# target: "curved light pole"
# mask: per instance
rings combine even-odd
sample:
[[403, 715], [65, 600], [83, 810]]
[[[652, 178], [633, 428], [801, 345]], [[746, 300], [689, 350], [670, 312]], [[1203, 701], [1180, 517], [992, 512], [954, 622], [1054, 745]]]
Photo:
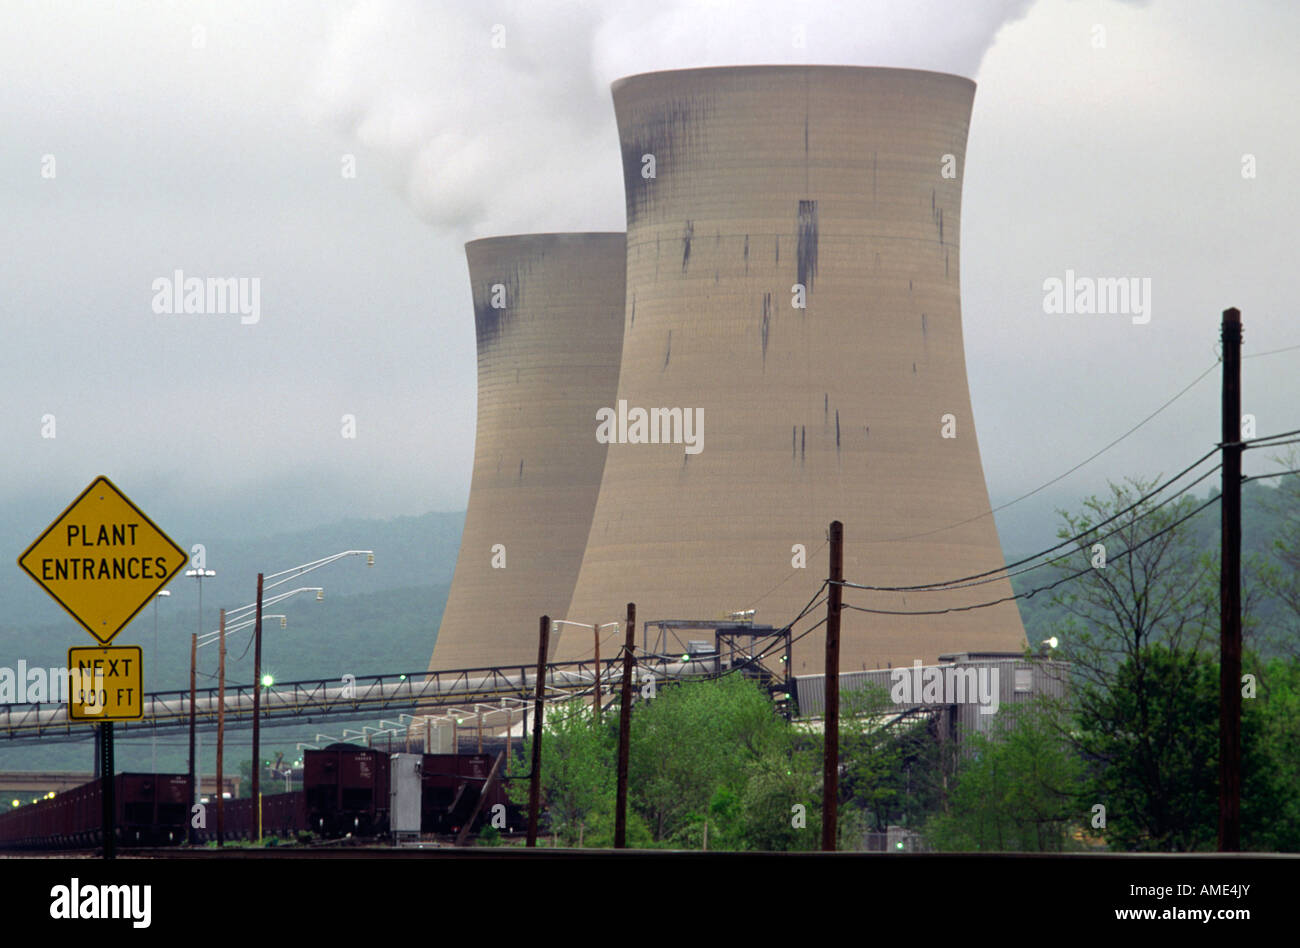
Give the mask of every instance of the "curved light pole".
[[[257, 577], [257, 597], [254, 605], [255, 613], [255, 636], [252, 756], [252, 780], [251, 793], [256, 802], [257, 812], [257, 842], [262, 836], [260, 782], [260, 697], [262, 688], [261, 677], [261, 624], [264, 601], [264, 591], [294, 580], [310, 572], [349, 556], [362, 555], [367, 556], [367, 567], [374, 567], [375, 557], [373, 550], [347, 550], [266, 576], [260, 572]], [[317, 601], [323, 598], [323, 591], [318, 591]], [[278, 597], [272, 597], [272, 601], [278, 601]], [[275, 580], [268, 584], [265, 580]]]
[[[191, 715], [189, 735], [189, 772], [192, 783], [193, 798], [191, 804], [201, 803], [200, 780], [196, 773], [196, 729], [195, 706], [196, 689], [195, 674], [195, 649], [198, 636], [202, 634], [202, 582], [205, 577], [211, 577], [217, 575], [212, 569], [197, 569], [186, 570], [185, 576], [198, 579], [198, 632], [193, 635], [191, 653], [191, 684], [190, 707]], [[193, 843], [195, 838], [191, 827], [188, 840]]]
[[[154, 646], [152, 663], [154, 670], [154, 674], [157, 674], [158, 664], [158, 614], [157, 607], [159, 598], [170, 597], [171, 593], [167, 589], [157, 592], [153, 600], [154, 624]], [[156, 747], [156, 720], [152, 735], [151, 750], [151, 769], [153, 773], [157, 774]]]
[[[197, 649], [219, 640], [221, 636], [221, 630], [210, 633], [203, 634], [204, 642], [199, 643], [200, 633], [193, 634], [191, 656], [190, 745], [190, 771], [194, 786], [197, 802], [201, 801], [200, 777], [195, 772], [196, 697]], [[273, 596], [268, 602], [273, 603], [282, 601], [302, 592], [311, 591], [317, 592], [318, 601], [323, 595], [323, 587], [302, 587]], [[226, 622], [225, 632], [238, 631], [256, 623], [256, 619], [250, 619], [245, 615], [242, 621], [237, 621], [233, 626]], [[250, 606], [243, 606], [231, 611], [236, 614], [247, 612]], [[209, 575], [216, 575], [211, 571], [190, 571], [187, 575], [203, 572]], [[224, 676], [220, 676], [219, 687], [224, 684]], [[254, 695], [259, 693], [255, 688]], [[228, 621], [230, 613], [226, 613]]]
[[552, 631], [558, 631], [555, 627], [563, 625], [569, 625], [589, 629], [593, 631], [595, 646], [594, 660], [595, 664], [595, 675], [593, 707], [597, 723], [599, 723], [601, 712], [601, 690], [600, 679], [601, 675], [600, 662], [600, 631], [607, 628], [619, 629], [619, 623], [615, 622], [596, 625], [563, 620], [552, 619]]
[[[303, 587], [265, 599], [263, 595], [265, 591], [292, 581], [310, 572], [349, 556], [362, 555], [367, 556], [367, 567], [373, 567], [375, 562], [374, 550], [347, 550], [269, 575], [258, 574], [258, 593], [256, 601], [226, 612], [227, 622], [234, 621], [234, 626], [228, 625], [226, 631], [249, 627], [240, 620], [248, 620], [248, 613], [253, 612], [251, 623], [255, 628], [255, 648], [252, 785], [251, 790], [254, 797], [258, 797], [260, 790], [260, 716], [261, 673], [260, 666], [262, 609], [266, 606], [283, 600], [302, 591], [317, 591], [317, 601], [323, 599], [323, 589], [319, 587]], [[195, 654], [201, 629], [201, 581], [204, 576], [213, 576], [216, 572], [208, 570], [191, 570], [186, 573], [200, 579], [200, 631], [192, 645], [191, 680], [191, 774], [194, 774], [195, 692]], [[217, 640], [218, 633], [209, 633], [204, 645]], [[260, 801], [258, 807], [258, 840], [261, 836]], [[194, 777], [197, 794], [198, 779]]]

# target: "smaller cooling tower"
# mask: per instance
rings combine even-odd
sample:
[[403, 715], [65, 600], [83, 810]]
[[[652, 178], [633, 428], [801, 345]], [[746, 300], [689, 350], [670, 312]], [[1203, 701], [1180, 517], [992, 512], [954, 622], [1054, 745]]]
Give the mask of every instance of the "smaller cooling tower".
[[478, 401], [474, 467], [461, 548], [429, 669], [463, 668], [535, 662], [539, 615], [564, 616], [580, 565], [603, 472], [606, 447], [595, 439], [595, 413], [614, 402], [621, 355], [624, 315], [625, 237], [620, 232], [499, 236], [466, 244], [476, 324], [478, 367]]

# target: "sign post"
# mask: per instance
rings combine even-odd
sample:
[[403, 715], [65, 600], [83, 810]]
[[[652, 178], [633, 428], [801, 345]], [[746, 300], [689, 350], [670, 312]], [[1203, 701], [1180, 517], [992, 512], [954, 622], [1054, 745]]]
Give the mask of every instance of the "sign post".
[[97, 477], [20, 556], [17, 564], [94, 637], [100, 646], [69, 649], [68, 719], [100, 722], [99, 760], [102, 786], [104, 858], [113, 859], [116, 847], [114, 786], [113, 721], [139, 719], [143, 716], [143, 676], [141, 650], [138, 646], [108, 647], [114, 638], [186, 564], [189, 556], [160, 529], [105, 476]]

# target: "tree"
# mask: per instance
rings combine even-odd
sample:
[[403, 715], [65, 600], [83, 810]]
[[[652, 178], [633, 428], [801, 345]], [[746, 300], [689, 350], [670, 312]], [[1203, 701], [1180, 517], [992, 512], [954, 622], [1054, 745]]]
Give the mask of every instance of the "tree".
[[964, 753], [956, 777], [948, 811], [935, 814], [927, 823], [923, 834], [933, 849], [953, 851], [1061, 852], [1070, 846], [1070, 828], [1083, 821], [1075, 798], [1082, 766], [1070, 745], [1061, 737], [1060, 709], [1053, 703], [1041, 700], [1003, 707], [993, 719], [990, 733], [966, 734]]
[[[1278, 611], [1281, 628], [1271, 629], [1272, 634], [1265, 637], [1266, 644], [1276, 650], [1295, 656], [1300, 655], [1296, 645], [1296, 632], [1300, 624], [1300, 478], [1289, 476], [1281, 478], [1277, 488], [1266, 495], [1265, 507], [1273, 527], [1272, 560], [1257, 567], [1264, 589], [1282, 608]], [[1293, 451], [1275, 459], [1287, 469], [1300, 469], [1300, 453]]]
[[[1085, 797], [1106, 806], [1108, 841], [1123, 848], [1186, 851], [1213, 847], [1217, 839], [1217, 820], [1219, 559], [1203, 550], [1219, 535], [1210, 518], [1193, 516], [1200, 503], [1189, 496], [1141, 500], [1155, 484], [1131, 479], [1124, 486], [1112, 484], [1109, 499], [1088, 498], [1080, 515], [1063, 514], [1062, 538], [1072, 538], [1076, 552], [1055, 562], [1067, 574], [1086, 569], [1054, 592], [1052, 600], [1071, 616], [1060, 628], [1063, 656], [1073, 662], [1072, 695], [1077, 731], [1071, 736], [1086, 762]], [[1277, 777], [1292, 742], [1279, 741], [1276, 710], [1263, 700], [1243, 705], [1243, 846], [1268, 849], [1287, 838], [1294, 821], [1276, 819], [1292, 805]], [[1267, 584], [1256, 581], [1257, 558], [1246, 557], [1243, 572], [1243, 627], [1249, 632]], [[1246, 667], [1260, 667], [1247, 635]]]
[[[1202, 843], [1201, 808], [1207, 798], [1203, 779], [1216, 777], [1203, 763], [1208, 748], [1197, 742], [1205, 735], [1187, 715], [1206, 717], [1205, 706], [1194, 707], [1196, 682], [1179, 677], [1203, 670], [1197, 652], [1211, 649], [1217, 639], [1217, 564], [1201, 550], [1190, 529], [1198, 502], [1187, 495], [1164, 501], [1145, 497], [1156, 483], [1129, 478], [1124, 485], [1111, 484], [1109, 498], [1088, 497], [1080, 514], [1061, 513], [1064, 523], [1058, 535], [1072, 541], [1077, 551], [1054, 562], [1063, 577], [1086, 570], [1054, 590], [1051, 601], [1070, 616], [1059, 630], [1063, 655], [1071, 664], [1072, 703], [1079, 729], [1070, 737], [1088, 762], [1087, 792], [1108, 811], [1108, 838], [1128, 847], [1191, 849]], [[1173, 734], [1191, 743], [1176, 748], [1166, 744]]]
[[1110, 498], [1087, 497], [1080, 514], [1058, 511], [1064, 522], [1057, 536], [1073, 541], [1076, 551], [1053, 561], [1061, 577], [1086, 570], [1053, 591], [1050, 601], [1072, 617], [1061, 627], [1062, 653], [1092, 692], [1102, 691], [1120, 664], [1140, 658], [1151, 645], [1159, 643], [1175, 653], [1206, 647], [1217, 628], [1217, 567], [1213, 558], [1205, 555], [1193, 536], [1189, 517], [1199, 504], [1188, 495], [1163, 505], [1156, 497], [1140, 501], [1157, 483], [1128, 478], [1125, 485], [1110, 483]]
[[[1201, 653], [1177, 654], [1159, 644], [1121, 667], [1104, 703], [1080, 715], [1081, 741], [1089, 769], [1082, 800], [1106, 806], [1107, 824], [1104, 834], [1112, 846], [1130, 850], [1173, 851], [1214, 850], [1218, 840], [1219, 673], [1217, 664]], [[1295, 686], [1300, 674], [1279, 664], [1273, 667], [1271, 698], [1243, 701], [1242, 738], [1242, 844], [1245, 849], [1266, 850], [1296, 846], [1297, 836], [1294, 771]]]
[[[549, 708], [545, 720], [541, 759], [541, 798], [552, 831], [567, 845], [577, 845], [580, 839], [586, 843], [586, 825], [599, 825], [603, 819], [612, 824], [615, 787], [614, 779], [615, 749], [610, 730], [605, 723], [597, 724], [587, 703], [582, 698], [575, 698], [558, 707]], [[510, 782], [508, 793], [512, 801], [518, 804], [527, 804], [529, 791], [528, 779], [515, 779]], [[531, 761], [532, 737], [523, 740], [523, 760]]]
[[1260, 669], [1255, 698], [1243, 699], [1243, 798], [1242, 805], [1243, 839], [1248, 848], [1300, 853], [1300, 801], [1295, 790], [1300, 786], [1300, 674], [1300, 657], [1274, 657], [1266, 663], [1250, 662]]
[[645, 819], [656, 841], [668, 841], [695, 824], [701, 825], [721, 787], [738, 794], [743, 786], [749, 765], [780, 747], [788, 738], [788, 727], [774, 713], [770, 699], [757, 685], [736, 675], [713, 681], [687, 682], [660, 689], [656, 698], [638, 705], [633, 711], [630, 763], [630, 801]]
[[1213, 848], [1217, 835], [1218, 684], [1216, 671], [1206, 656], [1154, 644], [1124, 663], [1118, 670], [1112, 686], [1079, 711], [1080, 747], [1089, 765], [1083, 802], [1105, 805], [1107, 824], [1103, 834], [1112, 846], [1128, 850], [1189, 851]]

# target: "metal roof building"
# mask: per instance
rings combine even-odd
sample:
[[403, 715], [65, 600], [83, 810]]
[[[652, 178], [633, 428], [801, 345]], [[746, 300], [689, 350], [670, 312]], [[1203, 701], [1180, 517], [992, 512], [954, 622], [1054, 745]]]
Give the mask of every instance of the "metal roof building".
[[[853, 703], [850, 693], [871, 687], [890, 695], [889, 709], [932, 711], [942, 716], [944, 733], [955, 738], [967, 732], [988, 732], [998, 711], [1007, 706], [1022, 703], [1038, 696], [1061, 698], [1067, 693], [1069, 663], [1036, 657], [1028, 660], [1023, 654], [964, 653], [941, 656], [938, 663], [840, 673], [841, 709], [847, 711]], [[794, 691], [800, 716], [820, 718], [825, 712], [825, 674], [797, 676]]]

